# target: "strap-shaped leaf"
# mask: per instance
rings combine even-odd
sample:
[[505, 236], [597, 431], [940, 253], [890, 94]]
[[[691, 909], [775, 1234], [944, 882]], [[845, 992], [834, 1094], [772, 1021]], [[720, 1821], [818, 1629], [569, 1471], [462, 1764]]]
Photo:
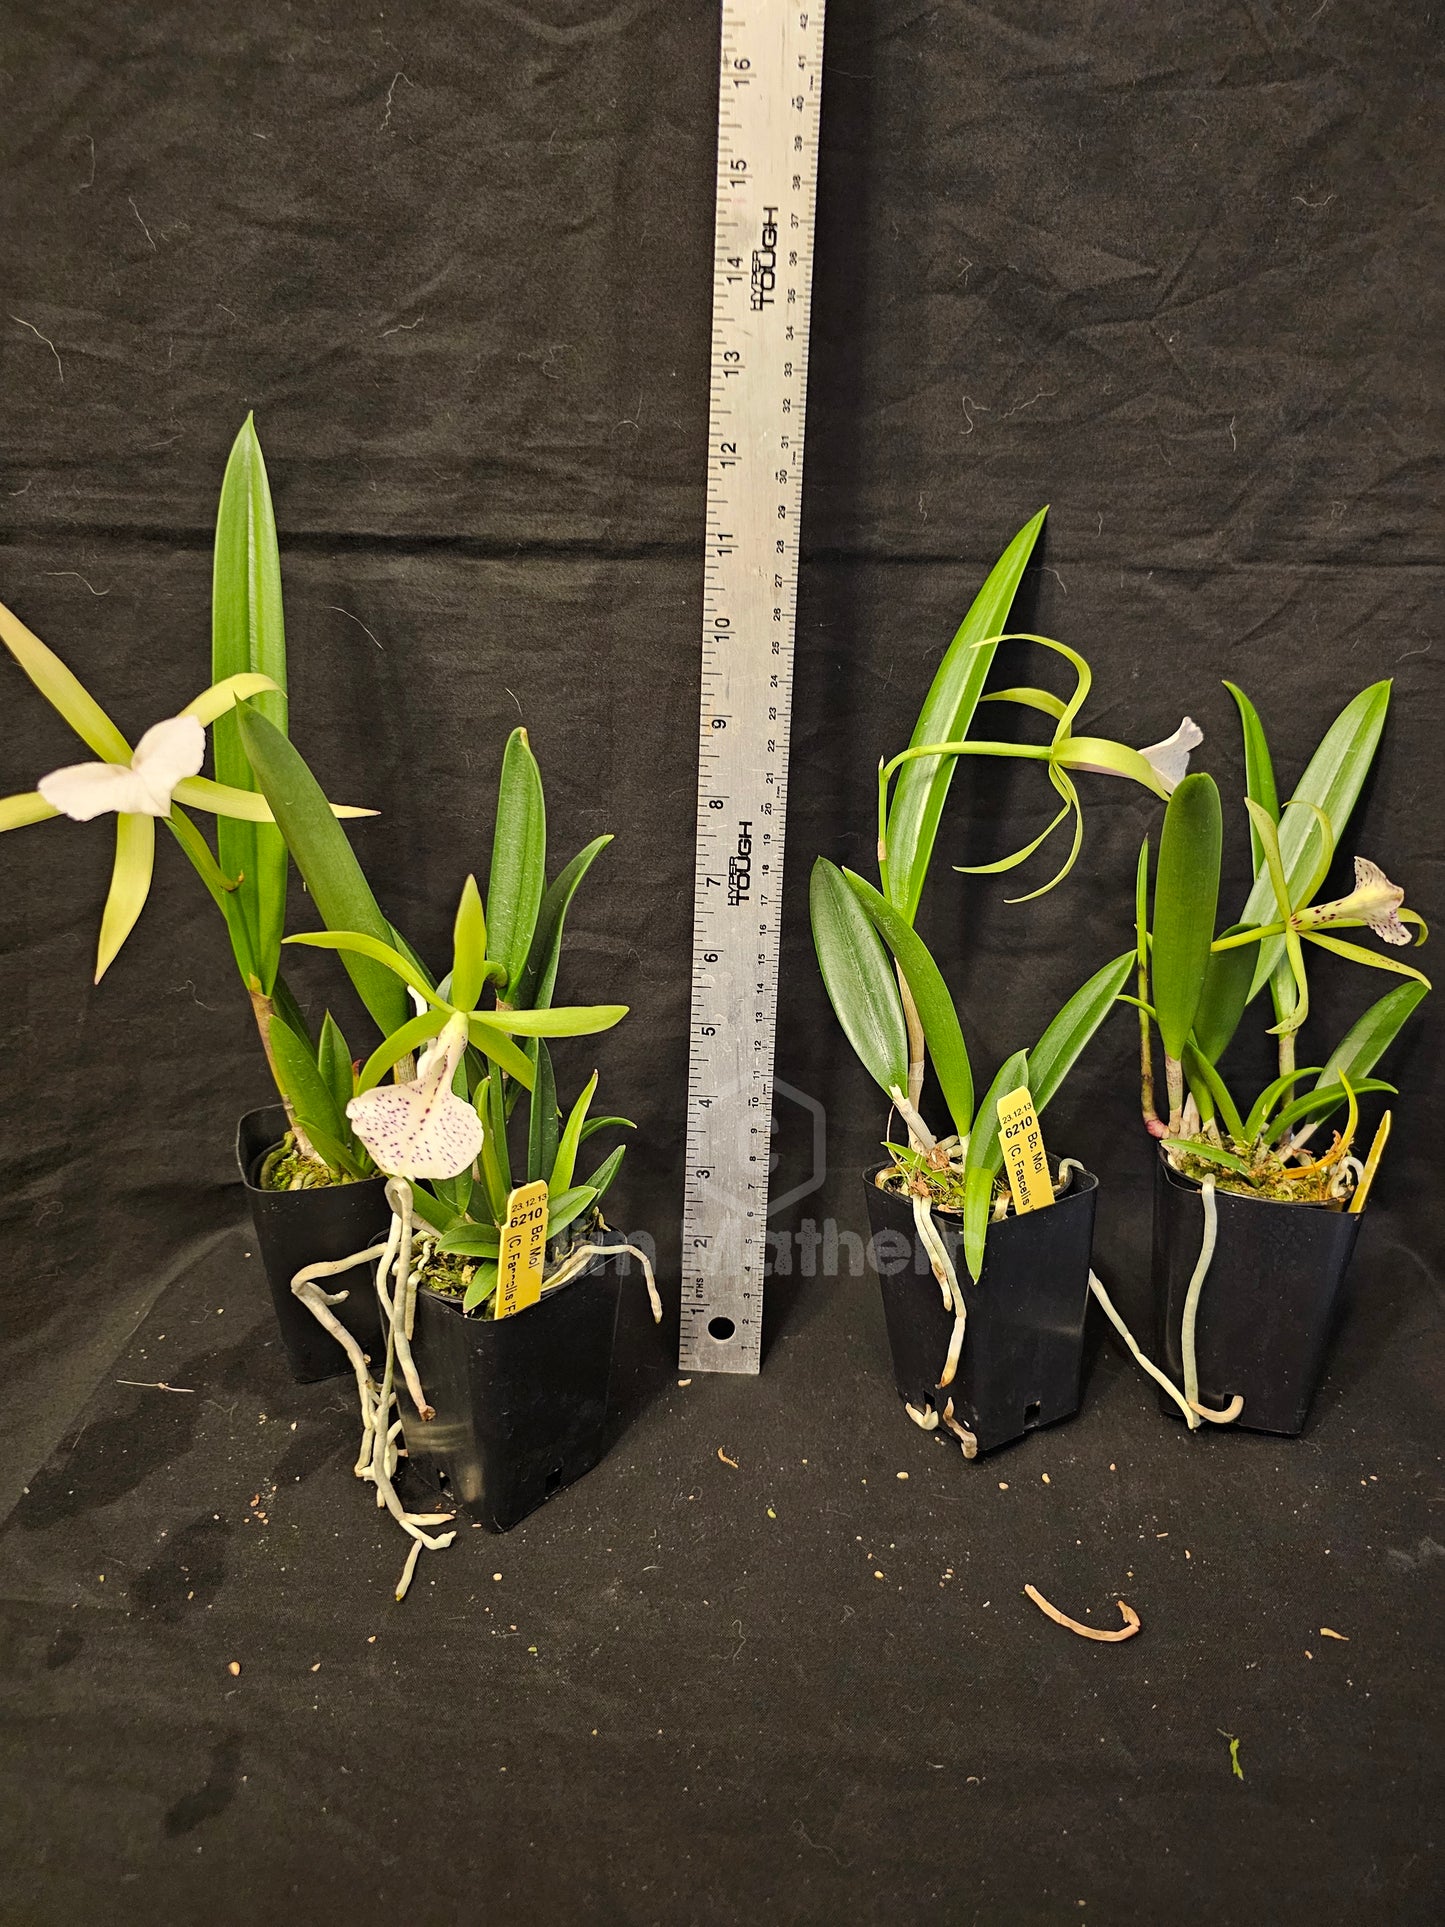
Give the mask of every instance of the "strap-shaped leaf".
[[[1215, 1067], [1190, 1041], [1186, 1046], [1183, 1060], [1186, 1076], [1203, 1116], [1217, 1115], [1222, 1120], [1231, 1138], [1237, 1143], [1247, 1144], [1251, 1141], [1238, 1107]], [[1202, 1101], [1205, 1096], [1209, 1101], [1208, 1111]]]
[[463, 1297], [463, 1312], [468, 1313], [476, 1309], [492, 1295], [496, 1288], [499, 1268], [496, 1263], [483, 1262], [479, 1264]]
[[[1006, 631], [1010, 607], [1048, 512], [1044, 507], [1018, 532], [997, 562], [953, 638], [921, 708], [910, 742], [916, 746], [966, 737], [993, 660], [994, 648], [974, 646]], [[922, 758], [905, 765], [899, 777], [888, 819], [888, 896], [909, 923], [915, 918], [931, 859], [942, 811], [953, 776], [955, 758]]]
[[909, 922], [866, 880], [846, 868], [841, 874], [889, 948], [910, 989], [939, 1087], [959, 1138], [967, 1138], [972, 1121], [973, 1085], [970, 1063], [955, 1004], [935, 960]]
[[[1207, 963], [1204, 981], [1193, 1022], [1193, 1039], [1201, 1054], [1211, 1065], [1217, 1063], [1238, 1029], [1248, 1002], [1255, 961], [1253, 946], [1243, 945], [1224, 949], [1212, 948]], [[1223, 939], [1242, 934], [1242, 926], [1232, 926], [1220, 934]]]
[[585, 1182], [599, 1204], [616, 1177], [627, 1149], [626, 1145], [617, 1145]]
[[64, 663], [4, 605], [0, 602], [0, 639], [37, 689], [102, 761], [129, 764], [133, 752], [124, 735]]
[[485, 1122], [486, 1132], [502, 1193], [508, 1196], [513, 1188], [513, 1183], [507, 1134], [507, 1114], [504, 1078], [495, 1070], [486, 1080], [488, 1101]]
[[556, 1157], [548, 1177], [549, 1193], [555, 1195], [566, 1191], [573, 1183], [581, 1130], [597, 1086], [598, 1076], [595, 1071], [570, 1113], [560, 1138]]
[[[1255, 707], [1240, 687], [1226, 679], [1223, 684], [1234, 700], [1239, 711], [1243, 737], [1247, 794], [1277, 823], [1279, 816], [1277, 788], [1266, 734]], [[1264, 853], [1257, 829], [1251, 824], [1251, 841], [1255, 874], [1261, 873], [1264, 863]]]
[[1180, 1061], [1202, 996], [1214, 934], [1222, 843], [1222, 816], [1218, 789], [1211, 775], [1197, 773], [1186, 776], [1174, 791], [1164, 817], [1155, 881], [1152, 957], [1153, 1002], [1166, 1055]]
[[[1387, 679], [1362, 690], [1343, 710], [1326, 733], [1295, 790], [1293, 798], [1313, 805], [1325, 814], [1337, 839], [1342, 836], [1377, 749], [1389, 702], [1391, 685]], [[1296, 891], [1307, 869], [1309, 847], [1314, 841], [1312, 816], [1305, 810], [1286, 811], [1280, 821], [1280, 847], [1288, 888]], [[1275, 892], [1266, 872], [1260, 871], [1239, 920], [1246, 924], [1264, 924], [1272, 919]], [[1285, 942], [1276, 937], [1261, 944], [1250, 995], [1257, 994], [1278, 964]]]
[[581, 1185], [553, 1194], [549, 1194], [547, 1232], [548, 1241], [557, 1236], [592, 1206], [598, 1193], [589, 1185]]
[[344, 1122], [346, 1118], [346, 1108], [354, 1093], [354, 1083], [351, 1055], [343, 1034], [329, 1010], [324, 1014], [317, 1050], [317, 1065], [331, 1095], [338, 1117]]
[[982, 1268], [994, 1179], [1002, 1163], [1002, 1151], [998, 1139], [998, 1099], [1030, 1081], [1028, 1053], [1019, 1050], [1004, 1063], [977, 1109], [965, 1161], [964, 1252], [970, 1276], [977, 1282]]
[[1368, 1078], [1356, 1082], [1346, 1074], [1346, 1078], [1307, 1093], [1283, 1108], [1267, 1127], [1270, 1142], [1277, 1142], [1296, 1124], [1310, 1117], [1321, 1117], [1347, 1102], [1351, 1090], [1355, 1096], [1379, 1092], [1396, 1095], [1396, 1087], [1386, 1081]]
[[1029, 1086], [1036, 1112], [1041, 1115], [1113, 1006], [1136, 964], [1135, 952], [1131, 949], [1108, 963], [1090, 977], [1059, 1011], [1028, 1055]]
[[529, 1099], [527, 1176], [530, 1183], [548, 1177], [556, 1161], [560, 1126], [553, 1065], [546, 1043], [540, 1038], [533, 1040], [528, 1052], [533, 1065], [535, 1082]]
[[438, 1249], [451, 1254], [497, 1259], [500, 1248], [500, 1235], [497, 1226], [474, 1223], [464, 1223], [454, 1227], [440, 1238]]
[[521, 1006], [540, 1009], [550, 1005], [555, 986], [567, 909], [577, 888], [596, 857], [613, 839], [609, 834], [593, 840], [567, 864], [548, 888], [542, 900], [528, 957], [514, 995], [509, 1000]]
[[469, 1011], [475, 1008], [485, 983], [487, 928], [481, 898], [474, 876], [469, 874], [465, 880], [454, 923], [453, 954], [449, 1000], [456, 1009]]
[[900, 996], [887, 951], [873, 923], [837, 866], [821, 857], [814, 864], [810, 882], [810, 910], [813, 939], [825, 988], [842, 1029], [866, 1070], [886, 1094], [897, 1088], [907, 1089], [908, 1047]]
[[[243, 747], [320, 916], [330, 930], [355, 931], [384, 943], [392, 935], [358, 862], [315, 777], [289, 740], [265, 717], [246, 705], [236, 711]], [[357, 990], [383, 1037], [405, 1022], [411, 1010], [402, 984], [389, 969], [366, 957], [354, 954], [343, 959]]]
[[490, 955], [505, 968], [508, 991], [517, 985], [530, 950], [543, 894], [546, 853], [545, 809], [541, 776], [524, 728], [514, 729], [505, 747], [499, 786], [486, 911]]
[[1301, 1078], [1315, 1074], [1320, 1067], [1308, 1067], [1291, 1070], [1274, 1079], [1259, 1095], [1245, 1120], [1244, 1139], [1251, 1145], [1263, 1130], [1275, 1107]]
[[[253, 696], [256, 710], [284, 735], [288, 728], [287, 671], [280, 563], [273, 506], [264, 459], [252, 416], [248, 414], [232, 446], [223, 479], [215, 532], [212, 596], [212, 675], [214, 685], [247, 673], [266, 677], [271, 689]], [[286, 906], [288, 859], [285, 839], [275, 825], [246, 820], [232, 811], [218, 825], [219, 862], [226, 873], [240, 879], [239, 898], [261, 989], [269, 994], [278, 967]], [[222, 713], [211, 730], [216, 781], [234, 790], [254, 791], [258, 788], [234, 714]]]
[[287, 1024], [276, 1021], [270, 1028], [270, 1041], [279, 1083], [301, 1130], [333, 1169], [340, 1169], [355, 1177], [360, 1175], [359, 1162], [348, 1149], [349, 1128], [343, 1112], [337, 1109], [330, 1087], [315, 1058]]
[[1360, 1082], [1373, 1069], [1409, 1017], [1428, 993], [1425, 984], [1411, 981], [1391, 989], [1362, 1015], [1329, 1057], [1320, 1074], [1317, 1088], [1338, 1081], [1341, 1073], [1359, 1088]]
[[486, 1200], [494, 1223], [500, 1226], [506, 1222], [509, 1186], [504, 1180], [490, 1123], [492, 1085], [500, 1081], [499, 1073], [494, 1070], [483, 1078], [477, 1089], [474, 1100], [475, 1106], [486, 1127], [478, 1165], [481, 1173]]
[[1248, 1176], [1252, 1173], [1248, 1160], [1238, 1154], [1200, 1139], [1164, 1139], [1163, 1143], [1166, 1149], [1183, 1152], [1236, 1173]]

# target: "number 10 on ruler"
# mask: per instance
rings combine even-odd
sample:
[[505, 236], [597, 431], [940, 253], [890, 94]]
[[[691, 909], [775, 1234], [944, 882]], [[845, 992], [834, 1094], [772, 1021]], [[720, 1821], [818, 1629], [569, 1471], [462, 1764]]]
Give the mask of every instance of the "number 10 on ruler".
[[724, 0], [721, 48], [691, 1029], [683, 1238], [682, 1364], [690, 1369], [756, 1372], [760, 1356], [783, 859], [822, 61], [823, 9], [769, 0]]

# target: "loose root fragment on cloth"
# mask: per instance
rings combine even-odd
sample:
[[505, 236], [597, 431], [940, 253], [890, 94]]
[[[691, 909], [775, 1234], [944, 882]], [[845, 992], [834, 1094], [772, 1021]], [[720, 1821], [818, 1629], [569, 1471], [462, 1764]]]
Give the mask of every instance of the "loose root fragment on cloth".
[[905, 1402], [905, 1411], [910, 1418], [919, 1428], [930, 1432], [937, 1429], [939, 1422], [939, 1413], [931, 1407], [924, 1412], [909, 1402]]
[[1102, 1630], [1085, 1625], [1058, 1610], [1032, 1584], [1026, 1584], [1023, 1591], [1049, 1619], [1084, 1638], [1101, 1643], [1119, 1643], [1132, 1637], [1141, 1630], [1141, 1621], [1137, 1613], [1121, 1598], [1117, 1602], [1124, 1624], [1119, 1630]]
[[[393, 1214], [387, 1239], [347, 1258], [305, 1267], [293, 1276], [291, 1290], [343, 1349], [355, 1373], [362, 1425], [361, 1445], [353, 1474], [375, 1486], [377, 1507], [386, 1509], [413, 1541], [394, 1594], [400, 1602], [409, 1589], [422, 1550], [443, 1550], [455, 1540], [456, 1529], [435, 1536], [424, 1528], [448, 1524], [456, 1513], [417, 1513], [406, 1510], [392, 1485], [402, 1453], [396, 1375], [398, 1366], [409, 1397], [422, 1420], [429, 1421], [436, 1415], [424, 1392], [411, 1349], [419, 1288], [434, 1242], [427, 1237], [414, 1244], [413, 1193], [406, 1179], [389, 1179], [385, 1193]], [[373, 1378], [368, 1357], [330, 1308], [346, 1300], [348, 1292], [326, 1293], [319, 1280], [336, 1276], [377, 1260], [374, 1284], [386, 1336], [386, 1350], [380, 1383]], [[571, 1250], [543, 1284], [544, 1293], [571, 1281], [595, 1258], [624, 1250], [641, 1261], [654, 1322], [661, 1322], [662, 1307], [648, 1255], [631, 1244], [585, 1245]]]

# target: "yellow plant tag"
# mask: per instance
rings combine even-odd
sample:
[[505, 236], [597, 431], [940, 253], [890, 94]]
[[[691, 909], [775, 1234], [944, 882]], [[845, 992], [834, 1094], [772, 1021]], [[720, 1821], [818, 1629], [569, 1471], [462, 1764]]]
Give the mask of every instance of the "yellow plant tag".
[[548, 1208], [548, 1194], [545, 1180], [537, 1180], [510, 1191], [506, 1224], [501, 1228], [498, 1279], [495, 1301], [495, 1318], [502, 1319], [531, 1306], [540, 1299], [544, 1265]]
[[1028, 1086], [1022, 1086], [998, 1100], [999, 1138], [1016, 1211], [1021, 1214], [1054, 1203], [1054, 1194], [1040, 1127]]

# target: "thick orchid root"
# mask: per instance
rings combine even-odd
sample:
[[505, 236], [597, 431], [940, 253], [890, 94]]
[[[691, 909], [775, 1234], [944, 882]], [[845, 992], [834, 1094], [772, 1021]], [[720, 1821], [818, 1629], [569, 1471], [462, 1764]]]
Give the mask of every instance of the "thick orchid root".
[[1222, 1412], [1200, 1404], [1196, 1348], [1196, 1323], [1201, 1292], [1216, 1249], [1218, 1216], [1214, 1182], [1207, 1178], [1200, 1185], [1204, 1214], [1204, 1231], [1200, 1254], [1186, 1295], [1181, 1326], [1181, 1346], [1185, 1396], [1189, 1406], [1200, 1418], [1222, 1424], [1233, 1422], [1242, 1413], [1244, 1401], [1241, 1395], [1236, 1395]]
[[1089, 1276], [1090, 1290], [1125, 1343], [1135, 1361], [1178, 1405], [1185, 1420], [1191, 1430], [1198, 1429], [1201, 1417], [1190, 1408], [1189, 1402], [1163, 1371], [1144, 1354], [1095, 1273], [1091, 1270]]
[[949, 1431], [959, 1440], [964, 1458], [971, 1461], [977, 1456], [978, 1446], [976, 1435], [959, 1423], [954, 1416], [954, 1401], [949, 1397], [942, 1414], [942, 1421]]
[[939, 1413], [930, 1407], [925, 1411], [916, 1407], [911, 1403], [905, 1401], [905, 1411], [910, 1418], [919, 1428], [929, 1432], [936, 1430], [939, 1423]]
[[645, 1252], [632, 1244], [620, 1243], [601, 1246], [586, 1244], [571, 1250], [559, 1266], [543, 1282], [543, 1295], [577, 1277], [596, 1257], [625, 1252], [638, 1259], [642, 1267], [654, 1323], [661, 1324], [663, 1309], [649, 1258]]
[[945, 1308], [953, 1312], [954, 1322], [943, 1368], [937, 1388], [944, 1391], [953, 1383], [960, 1362], [966, 1324], [966, 1310], [955, 1268], [946, 1243], [933, 1222], [930, 1200], [914, 1196], [912, 1204], [916, 1229], [929, 1256], [932, 1270], [942, 1292]]

